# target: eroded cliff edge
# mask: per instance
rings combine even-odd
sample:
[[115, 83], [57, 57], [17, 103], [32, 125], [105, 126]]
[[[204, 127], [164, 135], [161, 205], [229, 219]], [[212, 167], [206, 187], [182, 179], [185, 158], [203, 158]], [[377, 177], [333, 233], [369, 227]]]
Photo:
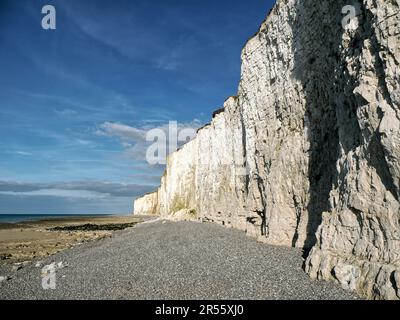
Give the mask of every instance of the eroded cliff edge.
[[279, 0], [256, 35], [248, 41], [242, 52], [242, 69], [238, 95], [225, 101], [224, 110], [214, 114], [211, 124], [199, 130], [196, 138], [169, 156], [166, 171], [157, 192], [135, 202], [135, 213], [157, 213], [167, 216], [182, 209], [188, 209], [196, 213], [200, 219], [216, 222], [242, 230], [264, 242], [272, 244], [303, 247], [311, 250], [306, 262], [306, 271], [314, 278], [338, 281], [344, 286], [371, 298], [400, 299], [400, 99], [399, 76], [400, 38], [399, 13], [400, 1], [374, 0], [362, 0], [353, 2], [360, 7], [357, 28], [346, 30], [342, 27], [342, 8], [350, 3], [344, 1]]

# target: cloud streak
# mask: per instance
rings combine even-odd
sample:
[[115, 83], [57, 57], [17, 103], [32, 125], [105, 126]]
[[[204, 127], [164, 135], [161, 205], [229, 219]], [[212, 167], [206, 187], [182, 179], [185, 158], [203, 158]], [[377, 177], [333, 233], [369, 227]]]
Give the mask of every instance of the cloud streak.
[[118, 123], [106, 122], [101, 125], [99, 130], [96, 131], [96, 134], [111, 137], [116, 137], [124, 141], [140, 142], [146, 140], [146, 130], [133, 127], [124, 124]]
[[[98, 130], [96, 130], [95, 134], [108, 137], [115, 138], [118, 140], [123, 149], [122, 156], [131, 159], [139, 161], [146, 161], [146, 153], [149, 146], [155, 142], [153, 141], [148, 141], [146, 137], [149, 131], [157, 129], [165, 133], [167, 146], [169, 145], [170, 131], [177, 129], [177, 134], [183, 130], [191, 129], [193, 132], [202, 126], [202, 124], [199, 120], [195, 119], [193, 121], [184, 123], [176, 123], [177, 128], [169, 123], [162, 124], [158, 126], [146, 125], [139, 127], [135, 127], [120, 123], [116, 123], [106, 122], [102, 124]], [[188, 141], [177, 141], [178, 148]], [[166, 150], [170, 152], [176, 150]]]
[[41, 197], [46, 196], [51, 197], [70, 198], [74, 198], [91, 200], [109, 198], [110, 194], [96, 192], [85, 190], [75, 190], [53, 189], [41, 189], [39, 190], [24, 192], [4, 191], [0, 191], [0, 194], [4, 195], [13, 196], [26, 197], [39, 196]]
[[16, 182], [0, 181], [0, 193], [5, 195], [26, 196], [39, 196], [72, 197], [88, 198], [99, 197], [134, 197], [151, 191], [155, 185], [126, 184], [110, 182], [64, 182], [42, 183]]

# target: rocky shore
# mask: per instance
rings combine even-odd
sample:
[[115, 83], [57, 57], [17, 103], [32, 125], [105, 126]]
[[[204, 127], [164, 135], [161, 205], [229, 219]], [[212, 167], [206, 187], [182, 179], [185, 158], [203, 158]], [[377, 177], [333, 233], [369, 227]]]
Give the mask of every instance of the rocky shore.
[[26, 263], [33, 260], [46, 257], [62, 251], [66, 249], [78, 246], [84, 243], [101, 239], [111, 237], [113, 231], [126, 229], [133, 226], [137, 223], [143, 221], [141, 217], [123, 216], [108, 216], [104, 217], [77, 217], [26, 222], [11, 224], [13, 223], [4, 223], [0, 224], [0, 264]]
[[[357, 299], [357, 297], [332, 283], [313, 281], [303, 271], [301, 267], [303, 261], [301, 249], [272, 246], [259, 243], [237, 230], [231, 230], [209, 223], [183, 222], [173, 222], [156, 219], [125, 230], [115, 232], [112, 237], [85, 243], [70, 250], [65, 250], [35, 263], [28, 263], [17, 270], [10, 265], [0, 265], [0, 275], [8, 279], [0, 282], [0, 299], [138, 299], [142, 300], [155, 299], [206, 299], [268, 299], [342, 300]], [[49, 284], [43, 271], [46, 267], [54, 272], [53, 282]]]

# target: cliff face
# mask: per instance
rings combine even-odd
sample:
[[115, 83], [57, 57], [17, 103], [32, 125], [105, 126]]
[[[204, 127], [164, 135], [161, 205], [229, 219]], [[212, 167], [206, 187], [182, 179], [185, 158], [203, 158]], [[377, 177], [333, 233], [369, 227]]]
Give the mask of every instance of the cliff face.
[[343, 35], [337, 70], [337, 84], [334, 91], [337, 122], [338, 152], [332, 189], [329, 199], [329, 210], [325, 210], [322, 221], [317, 233], [317, 241], [307, 261], [307, 270], [312, 277], [324, 279], [337, 279], [343, 286], [357, 291], [368, 297], [391, 299], [400, 298], [400, 210], [399, 206], [400, 160], [400, 81], [399, 62], [400, 54], [399, 1], [363, 0], [362, 6], [361, 24], [357, 30]]
[[143, 208], [151, 208], [153, 213], [169, 215], [182, 209], [191, 209], [200, 219], [216, 222], [243, 230], [261, 241], [272, 244], [312, 248], [306, 263], [306, 271], [314, 278], [333, 280], [370, 298], [400, 298], [400, 123], [399, 54], [400, 50], [399, 1], [359, 0], [359, 25], [346, 31], [342, 26], [342, 9], [348, 1], [279, 0], [257, 34], [249, 40], [242, 52], [242, 71], [238, 94], [226, 101], [222, 112], [215, 113], [211, 124], [200, 130], [196, 138], [168, 157], [166, 172], [159, 189], [154, 195], [135, 201], [135, 213], [143, 212]]
[[159, 203], [158, 196], [159, 194], [158, 189], [156, 192], [150, 193], [145, 195], [140, 198], [135, 200], [134, 205], [135, 215], [157, 215], [159, 211]]

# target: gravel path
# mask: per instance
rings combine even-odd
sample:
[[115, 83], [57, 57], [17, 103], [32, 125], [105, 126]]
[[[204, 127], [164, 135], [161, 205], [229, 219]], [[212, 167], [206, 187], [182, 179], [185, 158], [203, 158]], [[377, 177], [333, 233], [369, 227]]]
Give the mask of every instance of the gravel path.
[[41, 269], [36, 268], [33, 263], [17, 271], [11, 271], [9, 266], [0, 266], [0, 276], [8, 275], [13, 279], [0, 282], [0, 299], [197, 299], [355, 299], [354, 295], [331, 283], [312, 281], [301, 268], [303, 262], [301, 250], [290, 248], [270, 246], [258, 243], [240, 231], [232, 230], [213, 224], [183, 222], [179, 223], [157, 221], [138, 225], [133, 228], [115, 233], [112, 238], [86, 244], [60, 253], [46, 259], [45, 264], [53, 262], [65, 262], [69, 266], [56, 271], [56, 290], [42, 290]]

